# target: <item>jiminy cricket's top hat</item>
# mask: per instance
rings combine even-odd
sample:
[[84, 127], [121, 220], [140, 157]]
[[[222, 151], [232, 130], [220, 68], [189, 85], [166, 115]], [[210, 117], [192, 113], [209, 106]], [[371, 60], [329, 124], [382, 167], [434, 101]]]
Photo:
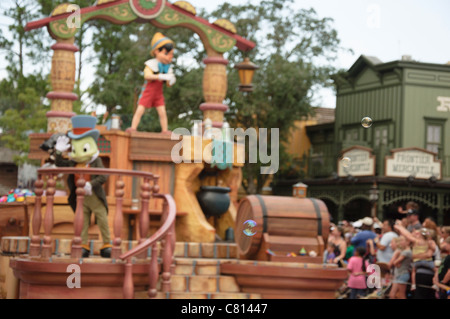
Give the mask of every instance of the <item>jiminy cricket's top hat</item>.
[[68, 133], [68, 137], [75, 140], [78, 140], [88, 136], [91, 136], [96, 142], [100, 134], [99, 130], [95, 129], [96, 124], [98, 119], [89, 115], [76, 115], [71, 118], [73, 130]]

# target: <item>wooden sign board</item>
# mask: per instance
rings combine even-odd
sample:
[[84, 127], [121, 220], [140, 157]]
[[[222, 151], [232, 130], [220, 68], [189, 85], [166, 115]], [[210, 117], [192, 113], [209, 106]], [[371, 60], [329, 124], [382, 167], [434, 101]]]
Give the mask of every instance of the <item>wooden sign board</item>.
[[442, 164], [440, 160], [436, 160], [436, 154], [427, 150], [418, 148], [406, 148], [402, 149], [396, 149], [392, 150], [392, 156], [387, 156], [385, 159], [385, 176], [405, 178], [412, 176], [417, 179], [427, 179], [434, 177], [439, 181], [442, 177]]
[[[350, 175], [355, 176], [375, 176], [375, 157], [372, 153], [372, 149], [359, 146], [354, 146], [342, 151], [342, 155], [339, 160], [337, 165], [338, 169], [338, 176], [345, 177]], [[349, 158], [349, 161], [344, 160], [342, 159]]]

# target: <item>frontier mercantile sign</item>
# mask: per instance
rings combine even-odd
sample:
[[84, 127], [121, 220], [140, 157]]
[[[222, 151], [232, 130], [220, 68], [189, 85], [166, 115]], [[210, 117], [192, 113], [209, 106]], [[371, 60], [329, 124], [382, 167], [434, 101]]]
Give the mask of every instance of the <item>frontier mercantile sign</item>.
[[392, 156], [387, 156], [385, 159], [386, 162], [385, 167], [385, 176], [405, 178], [412, 176], [417, 179], [428, 179], [433, 177], [439, 180], [442, 178], [442, 164], [440, 160], [436, 160], [437, 154], [420, 148], [405, 148], [403, 149], [396, 149], [392, 150]]

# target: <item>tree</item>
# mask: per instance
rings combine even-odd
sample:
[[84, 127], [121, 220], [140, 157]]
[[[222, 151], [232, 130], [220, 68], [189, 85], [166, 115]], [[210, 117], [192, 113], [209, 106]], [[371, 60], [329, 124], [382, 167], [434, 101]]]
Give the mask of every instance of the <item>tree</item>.
[[[30, 0], [14, 0], [9, 7], [3, 8], [2, 15], [8, 18], [12, 21], [8, 28], [10, 35], [10, 39], [0, 33], [0, 48], [6, 52], [5, 56], [8, 63], [7, 71], [14, 78], [20, 78], [25, 76], [26, 71], [30, 72], [29, 68], [33, 63], [41, 60], [47, 56], [48, 50], [47, 51], [41, 41], [43, 30], [35, 30], [28, 32], [24, 30], [27, 23], [41, 17], [39, 11], [39, 5]], [[27, 64], [27, 59], [32, 62]]]
[[41, 98], [32, 87], [26, 87], [22, 92], [18, 93], [17, 100], [18, 105], [23, 105], [23, 107], [14, 109], [8, 109], [0, 119], [0, 125], [6, 133], [1, 136], [1, 140], [5, 146], [11, 149], [21, 151], [23, 156], [15, 159], [16, 164], [21, 164], [27, 161], [26, 153], [29, 149], [29, 143], [28, 134], [32, 132], [38, 132], [46, 128], [47, 121], [45, 115], [47, 109], [42, 106]]
[[46, 119], [45, 114], [49, 107], [44, 100], [49, 88], [48, 78], [41, 64], [35, 62], [45, 59], [46, 53], [40, 40], [42, 33], [41, 29], [30, 32], [25, 32], [25, 27], [27, 23], [39, 17], [38, 7], [34, 1], [26, 0], [15, 0], [8, 8], [4, 8], [2, 14], [10, 18], [12, 22], [9, 26], [9, 35], [0, 34], [0, 46], [8, 64], [6, 69], [9, 77], [0, 81], [0, 127], [2, 131], [0, 142], [11, 149], [22, 152], [22, 157], [17, 159], [17, 164], [26, 161], [26, 153], [29, 147], [28, 133], [44, 130], [46, 126]]
[[[249, 94], [244, 94], [235, 90], [238, 86], [238, 77], [235, 70], [230, 70], [229, 78], [228, 103], [231, 109], [226, 115], [231, 127], [254, 128], [278, 128], [280, 141], [286, 141], [290, 130], [293, 126], [295, 121], [311, 113], [312, 98], [315, 90], [321, 86], [330, 86], [332, 82], [328, 76], [336, 71], [332, 64], [341, 48], [337, 33], [332, 27], [332, 18], [319, 18], [313, 9], [305, 9], [295, 10], [291, 5], [293, 0], [268, 0], [260, 2], [258, 6], [247, 4], [239, 5], [223, 4], [210, 15], [216, 18], [226, 18], [235, 24], [238, 34], [257, 43], [256, 49], [246, 53], [235, 50], [226, 57], [235, 64], [243, 60], [246, 55], [261, 68], [255, 74], [254, 81], [255, 91]], [[246, 164], [243, 169], [244, 177], [243, 184], [248, 193], [260, 193], [270, 177], [259, 173], [261, 162], [253, 164]], [[285, 152], [286, 146], [280, 142], [280, 162], [283, 161], [282, 169], [274, 177], [279, 178], [292, 171], [293, 159]]]
[[[236, 49], [226, 53], [226, 57], [232, 66], [240, 62], [247, 56], [260, 67], [254, 78], [255, 91], [250, 94], [238, 93], [239, 79], [236, 70], [230, 67], [227, 99], [225, 103], [231, 108], [225, 117], [232, 128], [268, 128], [270, 141], [270, 128], [278, 128], [281, 142], [286, 140], [294, 121], [311, 113], [312, 98], [317, 87], [332, 85], [328, 75], [336, 72], [333, 62], [341, 49], [337, 33], [333, 28], [331, 19], [319, 17], [313, 9], [293, 9], [293, 0], [265, 0], [256, 5], [249, 3], [235, 5], [224, 3], [212, 13], [199, 12], [198, 15], [213, 21], [218, 18], [226, 18], [235, 24], [238, 34], [255, 42], [258, 46], [250, 52], [242, 52]], [[129, 127], [143, 82], [143, 63], [150, 58], [149, 48], [152, 35], [159, 30], [176, 42], [175, 68], [177, 83], [174, 87], [166, 89], [165, 93], [170, 129], [178, 127], [189, 127], [193, 121], [202, 117], [199, 106], [203, 101], [201, 86], [203, 74], [202, 59], [206, 56], [199, 39], [190, 30], [183, 28], [160, 30], [148, 23], [144, 24], [133, 23], [121, 26], [98, 20], [84, 24], [75, 38], [80, 49], [87, 47], [84, 32], [92, 32], [94, 56], [96, 63], [95, 79], [87, 92], [95, 104], [105, 106], [108, 114], [117, 113], [122, 115], [123, 128]], [[22, 32], [26, 22], [50, 13], [53, 8], [63, 0], [41, 0], [37, 2], [29, 0], [15, 0], [15, 5], [4, 13], [15, 20], [10, 29], [14, 36], [8, 39], [3, 35], [0, 39], [0, 47], [8, 52], [9, 78], [0, 82], [0, 90], [11, 93], [0, 95], [0, 105], [4, 111], [9, 104], [15, 112], [9, 113], [0, 123], [4, 131], [11, 136], [23, 137], [20, 126], [15, 129], [9, 126], [12, 120], [21, 119], [25, 122], [30, 110], [36, 110], [36, 114], [42, 114], [48, 107], [42, 98], [50, 86], [46, 74], [41, 70], [32, 74], [45, 74], [29, 78], [25, 73], [25, 59], [33, 60], [41, 51], [46, 60], [50, 58], [48, 51], [37, 49], [45, 47], [38, 29], [29, 33]], [[244, 166], [244, 185], [249, 193], [259, 193], [270, 176], [259, 174], [260, 162]], [[141, 120], [141, 130], [158, 130], [157, 114], [151, 112]], [[280, 144], [280, 157], [283, 162], [282, 168], [277, 175], [282, 176], [292, 170], [291, 160], [285, 151], [285, 145]], [[79, 81], [82, 64], [87, 59], [83, 55], [79, 60], [77, 81]], [[90, 0], [77, 0], [81, 8], [92, 4]], [[43, 129], [38, 121], [28, 127], [34, 130]], [[187, 56], [192, 63], [186, 65]], [[87, 31], [88, 25], [93, 31]]]
[[[32, 132], [46, 131], [46, 112], [50, 109], [49, 101], [44, 98], [51, 88], [48, 74], [51, 56], [50, 48], [51, 40], [45, 28], [28, 31], [24, 31], [27, 23], [50, 15], [54, 7], [66, 1], [60, 0], [15, 0], [7, 8], [3, 7], [3, 15], [9, 18], [11, 22], [8, 28], [8, 35], [0, 33], [0, 48], [6, 56], [8, 77], [0, 82], [0, 126], [2, 133], [0, 137], [0, 142], [10, 148], [22, 152], [22, 157], [17, 159], [17, 163], [27, 161], [26, 154], [29, 148], [28, 134]], [[79, 86], [83, 61], [82, 52], [86, 46], [83, 40], [87, 25], [81, 28], [77, 34], [76, 42], [80, 49], [77, 69], [78, 73], [75, 90], [81, 98], [83, 93]], [[74, 111], [79, 113], [82, 101], [76, 101], [74, 105]], [[81, 6], [92, 3], [88, 0], [79, 0], [75, 2]]]
[[[249, 52], [231, 51], [225, 54], [231, 65], [238, 63], [247, 55], [260, 67], [254, 79], [255, 91], [247, 96], [237, 91], [239, 80], [236, 70], [230, 68], [227, 102], [231, 110], [225, 115], [232, 128], [279, 128], [280, 140], [286, 140], [295, 120], [311, 113], [311, 103], [314, 92], [318, 87], [332, 85], [328, 75], [336, 71], [332, 64], [340, 48], [337, 33], [332, 27], [332, 20], [328, 18], [320, 18], [313, 9], [294, 10], [292, 6], [293, 0], [267, 0], [255, 5], [249, 3], [237, 5], [225, 3], [209, 15], [204, 12], [200, 14], [212, 21], [218, 18], [226, 18], [235, 24], [238, 34], [257, 43], [257, 47]], [[157, 30], [152, 24], [117, 26], [106, 23], [97, 27], [94, 50], [98, 55], [96, 78], [89, 93], [95, 102], [106, 106], [108, 112], [120, 113], [125, 127], [129, 126], [143, 82], [143, 64], [149, 57], [149, 45], [152, 36]], [[200, 119], [202, 115], [197, 107], [204, 101], [200, 88], [202, 79], [203, 69], [200, 65], [205, 53], [198, 40], [189, 30], [179, 28], [160, 30], [175, 41], [177, 45], [176, 57], [180, 58], [187, 54], [197, 62], [187, 67], [175, 61], [177, 84], [165, 92], [170, 129], [178, 126], [189, 127], [194, 119]], [[270, 176], [258, 174], [261, 164], [247, 162], [244, 168], [244, 185], [250, 193], [259, 193]], [[285, 150], [285, 145], [280, 144], [280, 156], [284, 164], [278, 176], [292, 173], [294, 163]], [[140, 130], [159, 130], [156, 112], [149, 112], [142, 120], [140, 126]]]
[[[145, 60], [151, 59], [150, 52], [150, 45], [153, 35], [158, 31], [162, 32], [176, 43], [176, 52], [173, 64], [177, 78], [177, 84], [173, 87], [165, 89], [165, 97], [170, 130], [179, 127], [189, 127], [195, 119], [201, 119], [201, 112], [198, 107], [203, 101], [201, 86], [203, 73], [200, 64], [203, 56], [199, 48], [199, 41], [190, 30], [182, 28], [176, 28], [165, 30], [159, 30], [151, 24], [141, 24], [133, 23], [123, 26], [110, 24], [99, 20], [96, 24], [97, 29], [94, 35], [95, 41], [94, 49], [98, 58], [97, 69], [94, 81], [89, 91], [90, 96], [94, 102], [105, 106], [108, 114], [117, 113], [122, 115], [123, 128], [129, 127], [133, 116], [144, 81], [143, 74]], [[138, 130], [151, 131], [159, 131], [158, 117], [154, 109], [144, 114]], [[187, 53], [194, 62], [194, 66], [177, 63]]]

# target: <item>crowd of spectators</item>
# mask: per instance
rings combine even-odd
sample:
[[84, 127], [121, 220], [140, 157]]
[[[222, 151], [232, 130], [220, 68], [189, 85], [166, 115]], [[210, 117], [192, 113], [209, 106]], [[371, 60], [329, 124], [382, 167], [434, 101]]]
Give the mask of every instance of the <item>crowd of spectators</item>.
[[[426, 218], [421, 223], [419, 207], [415, 202], [408, 202], [405, 209], [399, 207], [399, 212], [403, 218], [395, 220], [387, 219], [381, 222], [376, 218], [367, 217], [354, 222], [342, 221], [331, 225], [330, 232], [324, 257], [324, 263], [332, 263], [348, 270], [349, 276], [346, 286], [348, 292], [347, 297], [351, 299], [363, 298], [370, 294], [375, 294], [381, 298], [398, 299], [450, 299], [450, 226], [439, 227], [431, 218]], [[381, 287], [368, 287], [367, 280], [375, 272], [368, 265], [377, 265], [380, 272]]]

